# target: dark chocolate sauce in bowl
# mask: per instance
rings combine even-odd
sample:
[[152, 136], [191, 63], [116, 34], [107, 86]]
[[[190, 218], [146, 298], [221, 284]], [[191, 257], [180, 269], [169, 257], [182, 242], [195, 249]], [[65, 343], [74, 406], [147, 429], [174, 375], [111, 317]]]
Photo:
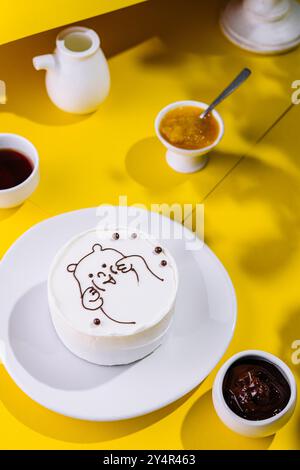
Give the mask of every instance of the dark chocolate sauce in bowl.
[[252, 357], [245, 357], [238, 360], [231, 365], [225, 375], [223, 382], [223, 395], [226, 403], [233, 412], [244, 419], [255, 421], [267, 419], [275, 416], [281, 412], [287, 405], [291, 396], [291, 389], [287, 380], [284, 375], [278, 367], [272, 363], [262, 358]]
[[5, 190], [17, 186], [25, 181], [32, 173], [34, 168], [31, 162], [28, 157], [16, 150], [12, 149], [0, 148], [0, 190]]

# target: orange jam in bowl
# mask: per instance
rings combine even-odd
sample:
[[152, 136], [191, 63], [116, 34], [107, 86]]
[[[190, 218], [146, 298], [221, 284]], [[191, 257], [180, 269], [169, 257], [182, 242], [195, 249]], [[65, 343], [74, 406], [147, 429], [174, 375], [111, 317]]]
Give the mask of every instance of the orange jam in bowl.
[[204, 109], [194, 106], [178, 106], [165, 114], [160, 123], [159, 130], [161, 135], [167, 142], [175, 147], [187, 150], [195, 150], [208, 147], [216, 141], [220, 132], [220, 127], [219, 123], [213, 114], [209, 113], [204, 119], [199, 118]]

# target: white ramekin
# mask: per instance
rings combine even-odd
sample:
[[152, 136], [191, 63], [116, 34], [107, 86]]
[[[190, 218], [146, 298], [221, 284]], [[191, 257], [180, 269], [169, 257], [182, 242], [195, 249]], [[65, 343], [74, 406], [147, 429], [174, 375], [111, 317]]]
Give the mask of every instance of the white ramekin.
[[33, 170], [29, 177], [19, 185], [6, 189], [0, 190], [0, 208], [11, 208], [22, 204], [35, 190], [39, 182], [39, 158], [37, 150], [30, 141], [23, 137], [15, 134], [5, 133], [0, 133], [0, 149], [5, 148], [18, 151], [26, 156], [31, 162], [33, 166]]
[[[170, 104], [162, 109], [157, 116], [155, 120], [155, 130], [158, 137], [165, 147], [167, 148], [166, 157], [167, 162], [175, 171], [183, 173], [192, 173], [201, 170], [206, 164], [208, 159], [207, 154], [218, 145], [224, 134], [224, 123], [219, 113], [215, 110], [211, 111], [219, 125], [219, 134], [215, 141], [209, 146], [199, 149], [191, 150], [179, 148], [170, 144], [160, 133], [160, 125], [163, 118], [169, 111], [182, 106], [190, 106], [199, 107], [200, 110], [206, 109], [209, 105], [202, 102], [190, 100], [186, 100], [184, 101], [178, 101]], [[199, 114], [200, 117], [201, 112]]]
[[[292, 415], [296, 406], [297, 394], [297, 389], [294, 376], [290, 369], [285, 363], [275, 356], [266, 352], [258, 350], [248, 350], [239, 353], [231, 357], [221, 368], [218, 373], [214, 382], [212, 393], [214, 406], [217, 413], [222, 422], [229, 428], [235, 432], [242, 435], [255, 438], [268, 436], [274, 434], [288, 422]], [[248, 420], [240, 417], [231, 410], [225, 401], [222, 388], [225, 375], [231, 365], [240, 359], [247, 357], [256, 358], [267, 361], [276, 366], [284, 376], [288, 382], [291, 390], [291, 394], [290, 399], [287, 405], [280, 413], [273, 417], [267, 419], [256, 421]]]

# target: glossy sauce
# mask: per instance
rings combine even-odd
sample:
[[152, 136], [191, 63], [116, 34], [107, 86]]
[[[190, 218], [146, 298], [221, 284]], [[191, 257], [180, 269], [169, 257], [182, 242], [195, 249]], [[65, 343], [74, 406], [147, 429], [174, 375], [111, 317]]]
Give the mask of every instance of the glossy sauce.
[[215, 142], [218, 137], [220, 130], [219, 124], [215, 117], [210, 112], [204, 119], [200, 119], [200, 116], [204, 109], [192, 106], [181, 106], [170, 111], [164, 116], [160, 124], [160, 132], [164, 139], [172, 145], [179, 148], [190, 150], [194, 150], [203, 148], [209, 146]]
[[249, 357], [237, 361], [228, 369], [223, 382], [223, 393], [225, 401], [231, 410], [239, 416], [246, 419], [256, 421], [270, 418], [281, 412], [288, 404], [291, 394], [290, 386], [281, 371], [273, 364], [263, 359]]
[[0, 190], [8, 189], [16, 186], [20, 184], [26, 180], [31, 174], [33, 170], [33, 166], [30, 160], [24, 155], [15, 150], [11, 149], [5, 149], [1, 148], [0, 151]]

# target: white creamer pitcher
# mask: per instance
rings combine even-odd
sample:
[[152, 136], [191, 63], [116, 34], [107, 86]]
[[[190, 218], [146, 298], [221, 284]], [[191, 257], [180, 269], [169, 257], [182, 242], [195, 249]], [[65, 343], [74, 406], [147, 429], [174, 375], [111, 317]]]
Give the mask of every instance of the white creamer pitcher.
[[68, 28], [59, 33], [56, 40], [56, 48], [53, 54], [49, 54], [38, 56], [33, 59], [33, 64], [36, 70], [46, 69], [46, 86], [49, 97], [57, 107], [67, 112], [82, 114], [89, 113], [95, 111], [103, 100], [107, 97], [110, 87], [110, 75], [107, 61], [100, 47], [100, 39], [96, 32], [88, 28], [75, 26]]

